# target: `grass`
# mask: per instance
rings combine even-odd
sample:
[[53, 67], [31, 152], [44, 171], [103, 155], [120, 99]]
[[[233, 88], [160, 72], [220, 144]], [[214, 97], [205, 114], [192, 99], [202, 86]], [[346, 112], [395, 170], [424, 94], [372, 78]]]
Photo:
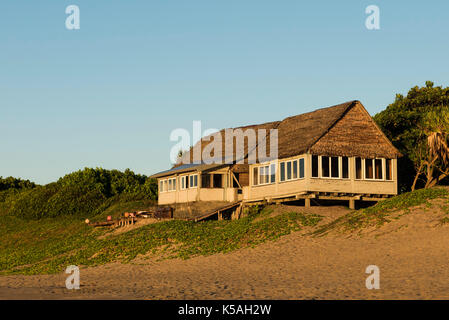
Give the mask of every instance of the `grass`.
[[[62, 272], [68, 265], [89, 266], [99, 265], [115, 261], [130, 262], [140, 255], [155, 254], [165, 258], [178, 258], [187, 259], [194, 256], [229, 252], [240, 248], [251, 247], [266, 241], [271, 241], [307, 226], [315, 226], [321, 219], [319, 215], [298, 213], [287, 213], [270, 218], [270, 211], [254, 209], [243, 219], [231, 221], [206, 221], [199, 223], [175, 220], [147, 225], [128, 232], [106, 237], [99, 237], [107, 233], [107, 229], [94, 229], [86, 225], [79, 219], [64, 217], [49, 218], [36, 221], [25, 220], [5, 215], [0, 215], [0, 233], [2, 240], [0, 244], [0, 274], [45, 274]], [[133, 204], [122, 205], [119, 209], [131, 208]], [[114, 210], [109, 208], [102, 216], [110, 214]]]
[[[243, 219], [231, 221], [206, 221], [198, 223], [186, 221], [174, 220], [147, 225], [119, 234], [110, 234], [110, 229], [89, 227], [79, 218], [63, 216], [38, 220], [29, 220], [7, 215], [5, 209], [0, 206], [0, 274], [45, 274], [62, 272], [68, 265], [94, 266], [112, 262], [128, 263], [151, 257], [158, 259], [178, 258], [185, 259], [201, 255], [205, 256], [220, 253], [227, 253], [241, 248], [252, 247], [267, 241], [273, 241], [283, 236], [307, 227], [315, 227], [322, 219], [320, 215], [294, 212], [273, 215], [273, 208], [261, 209], [254, 206]], [[352, 212], [316, 229], [311, 234], [319, 237], [333, 230], [342, 231], [355, 231], [372, 226], [380, 226], [394, 219], [398, 213], [407, 214], [413, 206], [430, 206], [430, 200], [440, 198], [449, 199], [449, 191], [445, 187], [419, 190], [394, 197], [383, 201], [372, 207]], [[104, 220], [107, 215], [115, 216], [119, 213], [144, 209], [151, 204], [145, 200], [110, 202], [92, 220]], [[449, 224], [449, 216], [441, 219], [441, 224]]]
[[320, 236], [324, 235], [333, 230], [350, 231], [359, 230], [366, 227], [373, 226], [381, 226], [391, 221], [391, 213], [403, 210], [403, 214], [406, 214], [410, 212], [410, 208], [421, 205], [430, 206], [430, 200], [440, 198], [448, 198], [449, 192], [447, 188], [432, 188], [430, 189], [422, 189], [402, 194], [382, 201], [371, 207], [351, 212], [319, 228], [313, 232], [313, 235]]

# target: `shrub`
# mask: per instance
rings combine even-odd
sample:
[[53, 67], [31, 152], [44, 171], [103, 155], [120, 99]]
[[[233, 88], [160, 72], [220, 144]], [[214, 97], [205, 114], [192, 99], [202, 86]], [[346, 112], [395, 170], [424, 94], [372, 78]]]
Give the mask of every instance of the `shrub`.
[[73, 216], [90, 216], [98, 212], [99, 208], [105, 209], [117, 200], [124, 199], [129, 200], [142, 199], [148, 199], [155, 200], [157, 196], [157, 184], [154, 179], [150, 179], [143, 175], [138, 175], [127, 169], [124, 173], [117, 170], [107, 170], [100, 168], [94, 169], [86, 168], [84, 169], [67, 175], [61, 178], [56, 182], [24, 191], [16, 195], [13, 200], [10, 200], [10, 214], [23, 218], [38, 219], [44, 217], [52, 217], [68, 215]]

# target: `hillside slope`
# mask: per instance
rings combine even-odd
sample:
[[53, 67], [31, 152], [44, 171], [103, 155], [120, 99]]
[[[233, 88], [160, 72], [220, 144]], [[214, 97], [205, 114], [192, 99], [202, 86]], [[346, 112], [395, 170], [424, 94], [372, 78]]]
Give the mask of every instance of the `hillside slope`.
[[[222, 235], [239, 237], [255, 230], [272, 231], [273, 219], [292, 223], [283, 215], [293, 209], [301, 221], [314, 221], [302, 226], [299, 231], [273, 235], [272, 240], [246, 248], [215, 254], [211, 251], [201, 251], [187, 260], [179, 259], [161, 259], [161, 252], [138, 255], [127, 264], [111, 263], [81, 269], [82, 289], [72, 293], [64, 287], [65, 275], [60, 264], [58, 274], [34, 276], [13, 275], [0, 277], [0, 297], [41, 298], [127, 298], [150, 299], [449, 299], [449, 271], [447, 267], [449, 235], [447, 188], [419, 191], [392, 199], [368, 210], [361, 210], [350, 213], [345, 209], [328, 207], [313, 207], [314, 213], [303, 213], [308, 219], [298, 213], [305, 208], [274, 207], [256, 214], [248, 224], [257, 224], [262, 221], [269, 221], [254, 229], [236, 228], [233, 221], [220, 225], [215, 221], [199, 224], [212, 230], [221, 235], [216, 241], [230, 240]], [[373, 264], [379, 267], [381, 276], [380, 290], [366, 290], [366, 267]], [[132, 230], [128, 234], [127, 241], [141, 241]], [[207, 233], [206, 237], [194, 245], [208, 243], [212, 233]], [[222, 233], [223, 228], [237, 233]], [[163, 223], [165, 227], [171, 229], [174, 225]], [[146, 235], [152, 229], [144, 228]], [[321, 215], [321, 220], [316, 219], [316, 215]], [[229, 242], [223, 248], [235, 243]]]

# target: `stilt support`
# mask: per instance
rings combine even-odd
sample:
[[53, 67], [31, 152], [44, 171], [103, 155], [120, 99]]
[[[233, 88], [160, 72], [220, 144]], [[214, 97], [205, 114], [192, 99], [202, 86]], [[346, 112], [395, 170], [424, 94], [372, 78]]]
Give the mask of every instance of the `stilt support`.
[[306, 198], [304, 199], [305, 203], [305, 207], [308, 208], [311, 206], [310, 199], [311, 198]]

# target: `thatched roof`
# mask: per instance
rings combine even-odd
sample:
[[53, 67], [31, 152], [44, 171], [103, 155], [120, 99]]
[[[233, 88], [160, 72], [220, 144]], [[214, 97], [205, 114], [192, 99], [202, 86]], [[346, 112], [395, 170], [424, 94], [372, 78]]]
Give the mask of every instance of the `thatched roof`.
[[[228, 163], [228, 161], [225, 157], [226, 149], [228, 148], [232, 149], [232, 160], [229, 161], [233, 163], [248, 157], [248, 155], [255, 151], [258, 143], [266, 140], [269, 135], [271, 129], [276, 129], [280, 123], [279, 121], [275, 121], [256, 125], [252, 125], [233, 128], [223, 129], [216, 133], [205, 137], [195, 144], [196, 145], [183, 155], [179, 164], [174, 167], [184, 163], [194, 163], [195, 155], [195, 150], [203, 151], [207, 152], [207, 146], [212, 146], [209, 144], [213, 143], [216, 138], [221, 139], [221, 151], [218, 155], [213, 153], [217, 150], [211, 150], [211, 154], [212, 158], [220, 159], [224, 162]], [[250, 131], [254, 130], [255, 136], [255, 145], [248, 145], [248, 138], [244, 139], [242, 155], [239, 155], [236, 151], [237, 146], [236, 139], [231, 140], [226, 138], [226, 130], [241, 130], [243, 134], [247, 133]], [[269, 153], [269, 147], [267, 151]]]
[[218, 169], [223, 167], [226, 165], [212, 164], [183, 164], [172, 168], [171, 169], [160, 172], [151, 176], [153, 178], [159, 178], [175, 174], [178, 174], [190, 172], [205, 172]]
[[[376, 158], [374, 157], [395, 158], [401, 156], [400, 152], [395, 148], [375, 123], [360, 101], [354, 100], [337, 105], [286, 118], [284, 120], [235, 128], [240, 129], [244, 132], [248, 129], [254, 129], [258, 135], [258, 129], [266, 129], [265, 136], [257, 136], [258, 143], [264, 143], [267, 147], [266, 155], [270, 152], [270, 144], [269, 137], [270, 129], [278, 129], [278, 153], [277, 158], [282, 159], [306, 153], [333, 156], [354, 156]], [[224, 160], [226, 148], [225, 128], [214, 135], [204, 138], [200, 141], [184, 155], [180, 163], [172, 168], [173, 170], [185, 163], [193, 163], [195, 149], [203, 151], [213, 142], [214, 136], [221, 137], [222, 150], [220, 154], [214, 156]], [[267, 160], [262, 159], [255, 148], [248, 145], [245, 138], [244, 151], [245, 164], [248, 158], [255, 157], [259, 163]], [[235, 140], [233, 140], [233, 163], [241, 159], [235, 154]]]

